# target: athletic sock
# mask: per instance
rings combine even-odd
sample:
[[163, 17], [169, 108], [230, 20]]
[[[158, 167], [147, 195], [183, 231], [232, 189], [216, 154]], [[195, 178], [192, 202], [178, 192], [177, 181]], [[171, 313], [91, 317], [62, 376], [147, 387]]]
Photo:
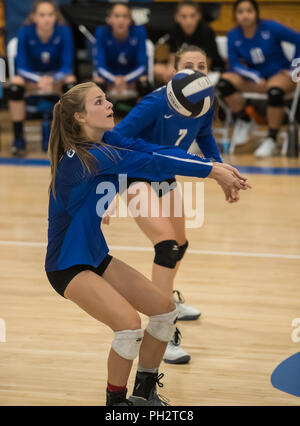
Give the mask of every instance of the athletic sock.
[[16, 121], [18, 122], [13, 122], [13, 128], [15, 139], [22, 139], [24, 137], [23, 134], [23, 121]]
[[138, 365], [138, 367], [137, 371], [140, 372], [150, 373], [154, 374], [158, 374], [158, 368], [148, 369], [150, 368], [145, 368], [140, 365]]
[[113, 385], [108, 382], [107, 383], [107, 390], [110, 392], [124, 392], [122, 391], [126, 390], [126, 385], [122, 386], [117, 386]]
[[277, 138], [279, 131], [279, 129], [272, 129], [270, 128], [268, 132], [268, 137], [273, 139], [276, 143], [277, 140]]
[[251, 121], [251, 117], [249, 116], [245, 110], [244, 108], [243, 110], [237, 113], [236, 112], [236, 117], [244, 121], [249, 122]]

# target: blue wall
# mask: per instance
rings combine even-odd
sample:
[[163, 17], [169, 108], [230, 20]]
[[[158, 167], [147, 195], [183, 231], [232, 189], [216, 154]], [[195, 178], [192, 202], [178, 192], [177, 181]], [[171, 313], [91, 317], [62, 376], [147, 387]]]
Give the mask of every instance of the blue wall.
[[[23, 23], [26, 18], [30, 12], [32, 4], [33, 4], [34, 0], [4, 0], [5, 8], [5, 16], [6, 38], [6, 43], [17, 34], [19, 28]], [[63, 4], [71, 3], [71, 0], [58, 0], [57, 3]]]

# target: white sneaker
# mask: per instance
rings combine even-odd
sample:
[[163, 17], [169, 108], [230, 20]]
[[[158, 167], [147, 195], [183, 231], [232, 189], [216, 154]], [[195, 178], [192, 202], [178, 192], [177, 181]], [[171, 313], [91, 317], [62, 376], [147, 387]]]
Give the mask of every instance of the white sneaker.
[[[177, 290], [174, 290], [173, 293], [174, 301], [178, 311], [178, 320], [183, 321], [189, 321], [196, 320], [200, 317], [201, 313], [198, 309], [192, 307], [185, 304], [183, 303], [185, 302], [184, 298], [181, 293]], [[174, 296], [177, 295], [177, 297]]]
[[256, 123], [252, 120], [248, 122], [240, 119], [237, 119], [235, 123], [235, 124], [231, 140], [231, 143], [235, 146], [242, 145], [248, 142], [250, 134], [251, 134], [256, 126]]
[[180, 339], [181, 334], [177, 327], [176, 329], [173, 338], [168, 344], [165, 353], [163, 357], [163, 359], [166, 363], [175, 364], [185, 364], [189, 362], [191, 358], [189, 354], [183, 350], [180, 346], [181, 338]]
[[276, 142], [272, 138], [268, 137], [270, 138], [266, 138], [259, 147], [255, 150], [254, 155], [257, 157], [263, 158], [275, 155], [276, 154], [278, 150]]

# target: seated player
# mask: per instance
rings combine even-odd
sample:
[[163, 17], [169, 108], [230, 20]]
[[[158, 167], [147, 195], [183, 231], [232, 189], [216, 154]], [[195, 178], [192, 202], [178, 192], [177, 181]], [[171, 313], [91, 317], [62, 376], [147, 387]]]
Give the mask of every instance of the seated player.
[[96, 47], [94, 53], [94, 66], [95, 70], [94, 81], [104, 90], [110, 92], [114, 90], [117, 96], [120, 97], [127, 91], [137, 89], [139, 96], [143, 96], [151, 90], [147, 75], [148, 63], [148, 59], [146, 51], [146, 29], [142, 26], [134, 25], [131, 14], [131, 9], [127, 4], [119, 3], [115, 3], [109, 10], [106, 26], [98, 27], [96, 31]]
[[25, 117], [25, 107], [24, 96], [25, 92], [30, 93], [56, 93], [60, 95], [62, 91], [66, 91], [75, 84], [75, 78], [72, 74], [73, 66], [73, 43], [71, 31], [67, 26], [61, 24], [62, 18], [55, 4], [49, 0], [36, 0], [33, 6], [32, 12], [26, 21], [24, 26], [19, 29], [18, 36], [18, 47], [16, 61], [16, 74], [10, 82], [9, 91], [9, 106], [11, 118], [13, 123], [14, 139], [12, 150], [13, 155], [23, 155], [26, 148], [26, 143], [23, 132], [23, 125]]
[[174, 73], [174, 60], [176, 52], [184, 45], [193, 45], [203, 49], [207, 56], [207, 60], [208, 70], [213, 69], [224, 69], [224, 64], [222, 59], [219, 54], [213, 29], [202, 19], [201, 5], [192, 1], [182, 1], [177, 4], [174, 16], [175, 24], [171, 31], [170, 31], [168, 43], [170, 47], [170, 52], [168, 60], [168, 64], [164, 64], [156, 63], [154, 69], [154, 73], [156, 81], [165, 84], [171, 79]]
[[286, 94], [294, 91], [295, 85], [291, 77], [291, 66], [282, 49], [281, 42], [286, 41], [296, 45], [295, 58], [300, 56], [300, 34], [293, 30], [274, 21], [260, 19], [258, 2], [254, 0], [237, 0], [234, 6], [234, 15], [238, 25], [228, 33], [228, 51], [230, 66], [229, 71], [222, 75], [218, 85], [219, 92], [237, 118], [232, 139], [233, 145], [241, 145], [247, 142], [254, 123], [245, 110], [246, 103], [242, 96], [242, 92], [249, 92], [268, 93], [267, 119], [269, 130], [266, 138], [254, 153], [258, 157], [266, 157], [274, 155], [278, 152], [277, 137], [284, 118], [284, 99]]

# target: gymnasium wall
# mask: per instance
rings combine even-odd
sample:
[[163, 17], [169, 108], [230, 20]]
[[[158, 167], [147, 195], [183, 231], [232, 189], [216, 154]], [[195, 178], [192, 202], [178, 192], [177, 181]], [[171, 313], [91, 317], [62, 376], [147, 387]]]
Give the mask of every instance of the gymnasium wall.
[[[0, 0], [0, 54], [4, 55], [5, 47], [5, 43], [15, 36], [18, 29], [27, 15], [34, 0]], [[260, 6], [262, 18], [273, 19], [300, 31], [300, 0], [258, 0]], [[232, 14], [234, 0], [224, 0], [220, 2], [211, 0], [207, 0], [198, 3], [205, 3], [206, 8], [217, 6], [221, 4], [221, 8], [216, 7], [218, 18], [212, 22], [212, 26], [218, 35], [224, 34], [235, 25]], [[156, 9], [155, 3], [160, 3], [159, 8], [165, 8], [172, 14], [173, 7], [168, 7], [168, 3], [175, 3], [174, 0], [155, 0], [153, 5], [151, 1], [148, 8], [152, 9]], [[84, 0], [59, 0], [60, 5], [71, 3], [83, 6], [87, 2]], [[166, 22], [164, 21], [164, 25], [173, 23], [171, 19]], [[5, 28], [5, 40], [4, 37], [4, 32], [1, 28]], [[6, 17], [4, 21], [4, 7]], [[87, 5], [84, 9], [88, 9]], [[132, 3], [137, 3], [137, 0]], [[95, 15], [92, 16], [95, 20]], [[162, 32], [165, 32], [165, 27]]]
[[[300, 32], [300, 0], [258, 0], [262, 18], [276, 20]], [[217, 34], [222, 35], [231, 29], [235, 25], [232, 14], [233, 5], [236, 0], [224, 0], [220, 2], [222, 6], [220, 16], [212, 25]], [[199, 3], [216, 3], [216, 0], [205, 0], [205, 2], [199, 1]], [[175, 1], [173, 0], [155, 0], [155, 2], [162, 2], [167, 3]]]
[[[283, 0], [257, 0], [260, 6], [261, 18], [275, 20], [300, 32], [300, 0], [291, 0], [287, 1]], [[232, 14], [234, 0], [224, 0], [222, 3], [221, 13], [219, 19], [212, 23], [212, 26], [218, 35], [224, 34], [231, 29], [235, 25]], [[210, 0], [205, 0], [208, 4]]]
[[[4, 4], [5, 8], [5, 42], [7, 43], [11, 38], [16, 36], [18, 29], [23, 23], [25, 19], [28, 15], [31, 9], [31, 7], [35, 0], [0, 0], [0, 2]], [[55, 0], [60, 4], [64, 4], [71, 3], [73, 0]]]

